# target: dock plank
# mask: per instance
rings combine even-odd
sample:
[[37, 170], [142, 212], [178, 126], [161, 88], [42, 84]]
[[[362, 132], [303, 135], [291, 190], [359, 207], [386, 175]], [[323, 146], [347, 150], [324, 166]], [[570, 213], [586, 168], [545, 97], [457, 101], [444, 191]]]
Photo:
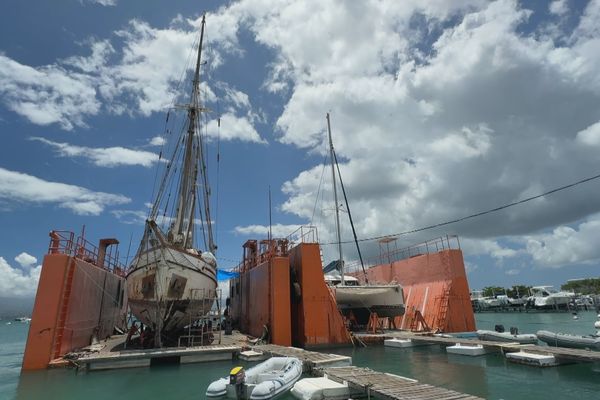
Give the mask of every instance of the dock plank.
[[392, 400], [481, 400], [480, 397], [430, 385], [420, 383], [415, 380], [395, 375], [375, 371], [368, 368], [352, 367], [335, 367], [322, 369], [321, 373], [326, 375], [331, 379], [340, 383], [347, 382], [349, 386], [368, 394], [380, 398]]

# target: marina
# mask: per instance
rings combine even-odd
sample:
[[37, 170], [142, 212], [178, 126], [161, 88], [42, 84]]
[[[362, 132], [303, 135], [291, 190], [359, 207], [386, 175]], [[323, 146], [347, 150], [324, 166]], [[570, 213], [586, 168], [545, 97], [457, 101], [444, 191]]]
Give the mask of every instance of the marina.
[[26, 134], [6, 141], [0, 173], [0, 212], [8, 229], [0, 244], [0, 400], [209, 399], [258, 400], [508, 400], [597, 400], [600, 389], [600, 278], [595, 278], [600, 253], [594, 245], [599, 218], [594, 153], [600, 142], [598, 114], [593, 106], [600, 97], [600, 86], [589, 77], [598, 61], [589, 54], [600, 33], [590, 28], [600, 14], [600, 0], [576, 4], [557, 0], [548, 5], [502, 0], [464, 4], [397, 5], [392, 2], [293, 4], [248, 0], [215, 3], [200, 11], [192, 2], [144, 5], [116, 0], [90, 0], [40, 7], [44, 21], [20, 5], [8, 5], [7, 32], [16, 31], [0, 47], [0, 120], [7, 130]]
[[[555, 388], [556, 397], [568, 399], [575, 390], [581, 400], [594, 400], [599, 389], [597, 363], [571, 363], [552, 368], [538, 368], [510, 363], [498, 352], [477, 357], [470, 357], [447, 354], [443, 346], [436, 345], [420, 346], [403, 349], [393, 349], [378, 345], [372, 345], [366, 348], [325, 348], [322, 352], [351, 358], [353, 366], [385, 372], [482, 398], [496, 399], [507, 398], [541, 400], [545, 398], [542, 394], [528, 390], [532, 385], [541, 387], [552, 385], [559, 379], [561, 384]], [[52, 399], [76, 400], [82, 395], [91, 400], [99, 400], [111, 393], [119, 394], [123, 384], [127, 381], [128, 393], [134, 396], [180, 396], [184, 398], [200, 398], [210, 382], [223, 376], [232, 368], [238, 365], [252, 366], [254, 364], [239, 360], [225, 360], [206, 363], [184, 364], [164, 364], [141, 368], [127, 368], [116, 371], [101, 370], [75, 375], [71, 370], [63, 368], [30, 373], [19, 374], [21, 360], [27, 326], [2, 324], [0, 328], [3, 340], [13, 337], [13, 346], [6, 342], [0, 349], [6, 361], [5, 368], [0, 370], [0, 387], [7, 393], [13, 393], [17, 400], [27, 400], [41, 396]], [[514, 385], [525, 379], [529, 385]], [[478, 321], [478, 325], [485, 326], [485, 321]], [[553, 318], [554, 323], [560, 324], [560, 320]], [[5, 353], [10, 348], [15, 349], [10, 353]], [[44, 390], [39, 386], [44, 381]]]

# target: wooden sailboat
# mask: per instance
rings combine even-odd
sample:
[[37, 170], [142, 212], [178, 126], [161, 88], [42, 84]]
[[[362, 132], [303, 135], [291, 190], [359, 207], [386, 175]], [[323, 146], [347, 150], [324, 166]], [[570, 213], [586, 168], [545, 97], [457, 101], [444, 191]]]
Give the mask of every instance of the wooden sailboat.
[[328, 135], [332, 174], [337, 240], [339, 259], [337, 264], [339, 273], [331, 273], [325, 274], [325, 280], [335, 294], [338, 307], [344, 315], [352, 314], [360, 324], [366, 324], [371, 314], [375, 314], [379, 317], [394, 317], [403, 315], [405, 310], [402, 286], [398, 284], [387, 284], [375, 285], [369, 283], [365, 273], [366, 285], [360, 285], [359, 280], [354, 277], [345, 275], [341, 234], [336, 177], [336, 168], [346, 205], [358, 253], [364, 271], [362, 257], [343, 184], [332, 140], [330, 119], [329, 112], [326, 117], [327, 121]]
[[[187, 110], [187, 120], [171, 159], [167, 165], [157, 196], [145, 225], [145, 231], [139, 248], [127, 273], [127, 289], [130, 308], [135, 317], [155, 332], [155, 345], [160, 346], [163, 338], [195, 321], [211, 310], [216, 295], [217, 279], [216, 273], [217, 263], [214, 254], [216, 247], [213, 239], [209, 203], [210, 196], [202, 135], [200, 129], [200, 113], [205, 111], [200, 102], [200, 71], [205, 22], [203, 18], [190, 100], [183, 108]], [[196, 216], [202, 221], [205, 252], [195, 248]], [[161, 206], [165, 198], [170, 199], [171, 193], [166, 194], [168, 186], [173, 189], [174, 197], [172, 215], [166, 216], [167, 205]], [[161, 222], [165, 228], [159, 226]]]

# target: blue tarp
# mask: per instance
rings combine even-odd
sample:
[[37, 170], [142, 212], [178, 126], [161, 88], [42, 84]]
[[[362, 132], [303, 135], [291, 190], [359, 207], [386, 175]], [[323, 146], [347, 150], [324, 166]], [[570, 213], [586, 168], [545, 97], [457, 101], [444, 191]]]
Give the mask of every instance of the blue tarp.
[[233, 278], [237, 278], [239, 275], [239, 273], [233, 271], [223, 270], [217, 269], [217, 280], [220, 281], [224, 281], [229, 280]]
[[335, 271], [340, 272], [339, 264], [340, 264], [339, 260], [334, 260], [324, 267], [323, 270], [324, 273], [327, 273]]

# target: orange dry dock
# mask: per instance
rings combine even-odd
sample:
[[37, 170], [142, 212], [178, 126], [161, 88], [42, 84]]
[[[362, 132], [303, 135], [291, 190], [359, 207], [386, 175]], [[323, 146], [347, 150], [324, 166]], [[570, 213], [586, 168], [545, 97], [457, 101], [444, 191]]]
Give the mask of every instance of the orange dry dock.
[[[351, 338], [333, 295], [325, 283], [319, 246], [315, 239], [307, 240], [307, 234], [301, 234], [294, 247], [288, 239], [265, 240], [261, 241], [249, 240], [244, 245], [243, 261], [238, 267], [239, 277], [230, 281], [230, 311], [233, 322], [239, 325], [240, 331], [260, 338], [268, 332], [271, 343], [285, 346], [310, 347], [351, 343]], [[394, 320], [396, 329], [419, 331], [464, 332], [476, 330], [462, 254], [458, 244], [458, 238], [445, 237], [411, 247], [382, 254], [380, 260], [387, 259], [387, 263], [380, 262], [366, 271], [370, 283], [382, 283], [397, 282], [403, 286], [406, 313]], [[363, 273], [354, 273], [358, 278], [364, 280]], [[380, 327], [389, 321], [378, 320]]]
[[271, 343], [286, 346], [312, 347], [336, 344], [346, 344], [351, 342], [350, 334], [345, 327], [343, 319], [337, 308], [334, 298], [324, 282], [319, 244], [302, 242], [288, 250], [287, 239], [263, 240], [262, 241], [250, 240], [244, 244], [243, 262], [238, 267], [239, 277], [230, 281], [230, 310], [232, 319], [238, 323], [241, 331], [257, 337], [268, 331]]
[[[395, 318], [396, 328], [415, 331], [427, 330], [445, 332], [468, 332], [476, 329], [462, 253], [459, 247], [458, 237], [447, 236], [402, 249], [382, 252], [379, 264], [366, 270], [369, 282], [399, 282], [403, 287], [406, 311], [404, 316]], [[362, 274], [356, 274], [360, 280]]]
[[122, 273], [123, 269], [118, 264], [115, 257], [106, 251], [108, 247], [119, 242], [113, 239], [100, 240], [99, 249], [81, 238], [75, 241], [73, 233], [52, 231], [49, 250], [43, 261], [23, 362], [23, 370], [44, 369], [53, 360], [77, 348], [88, 346], [94, 334], [100, 340], [112, 334], [115, 326], [122, 326], [127, 305], [124, 296], [125, 280]]

